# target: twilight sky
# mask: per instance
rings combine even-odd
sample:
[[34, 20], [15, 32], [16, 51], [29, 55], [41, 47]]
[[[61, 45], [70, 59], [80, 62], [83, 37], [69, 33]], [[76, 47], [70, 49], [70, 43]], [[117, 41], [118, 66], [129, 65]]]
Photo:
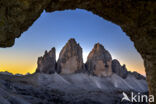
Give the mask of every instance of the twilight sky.
[[105, 49], [107, 49], [111, 54], [113, 59], [117, 59], [119, 60], [121, 64], [126, 64], [127, 68], [132, 71], [136, 71], [142, 74], [145, 74], [143, 63], [143, 61], [141, 57], [134, 47], [133, 42], [130, 41], [129, 37], [125, 35], [125, 34], [121, 29], [120, 27], [108, 21], [107, 21], [100, 17], [92, 13], [85, 10], [77, 9], [77, 10], [55, 11], [57, 12], [49, 13], [42, 13], [41, 17], [25, 32], [22, 35], [18, 40], [17, 38], [15, 44], [13, 47], [9, 48], [0, 48], [0, 71], [7, 71], [11, 72], [15, 74], [16, 73], [26, 74], [28, 72], [32, 73], [35, 71], [37, 64], [37, 59], [38, 57], [43, 55], [45, 50], [49, 51], [52, 47], [56, 47], [57, 55], [57, 59], [59, 53], [61, 49], [70, 38], [75, 38], [78, 43], [80, 43], [80, 44], [83, 49], [83, 53], [84, 61], [86, 61], [87, 56], [93, 47], [95, 43], [99, 42], [104, 45]]

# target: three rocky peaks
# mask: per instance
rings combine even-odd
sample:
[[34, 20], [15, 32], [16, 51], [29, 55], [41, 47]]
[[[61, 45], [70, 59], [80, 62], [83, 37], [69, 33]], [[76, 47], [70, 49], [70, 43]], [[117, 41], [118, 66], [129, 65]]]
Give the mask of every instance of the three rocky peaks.
[[73, 38], [69, 40], [68, 41], [61, 51], [59, 55], [59, 58], [57, 62], [56, 59], [56, 52], [55, 48], [52, 48], [48, 53], [46, 50], [43, 57], [39, 57], [38, 59], [36, 72], [41, 73], [51, 74], [57, 72], [55, 73], [66, 74], [78, 73], [80, 72], [103, 77], [111, 76], [114, 72], [115, 73], [120, 76], [120, 77], [125, 78], [130, 74], [135, 76], [138, 79], [145, 79], [145, 77], [140, 74], [136, 72], [128, 72], [125, 65], [121, 66], [118, 60], [114, 59], [113, 61], [111, 55], [100, 43], [95, 44], [93, 49], [92, 50], [89, 54], [87, 58], [87, 62], [85, 63], [83, 63], [82, 48]]

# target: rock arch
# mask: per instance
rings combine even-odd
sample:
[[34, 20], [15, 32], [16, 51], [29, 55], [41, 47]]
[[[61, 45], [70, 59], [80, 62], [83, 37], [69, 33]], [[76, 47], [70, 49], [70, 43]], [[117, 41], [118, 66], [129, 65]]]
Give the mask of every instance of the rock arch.
[[0, 0], [0, 47], [9, 47], [13, 45], [16, 38], [20, 37], [21, 33], [27, 30], [40, 15], [44, 10], [47, 12], [52, 12], [57, 10], [74, 9], [78, 8], [83, 9], [85, 9], [94, 13], [105, 19], [110, 21], [120, 26], [122, 29], [130, 38], [133, 41], [136, 48], [141, 55], [144, 60], [144, 63], [146, 71], [147, 78], [150, 94], [152, 94], [156, 96], [156, 14], [156, 2], [151, 0], [146, 1], [142, 0], [119, 0], [121, 1], [115, 0]]

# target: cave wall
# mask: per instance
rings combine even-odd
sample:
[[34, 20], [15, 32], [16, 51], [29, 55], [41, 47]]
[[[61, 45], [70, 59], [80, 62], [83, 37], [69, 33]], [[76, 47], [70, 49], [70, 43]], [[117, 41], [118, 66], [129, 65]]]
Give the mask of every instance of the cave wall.
[[16, 38], [20, 37], [20, 35], [30, 27], [33, 23], [41, 14], [44, 10], [47, 12], [51, 12], [59, 10], [72, 9], [80, 8], [81, 9], [85, 9], [92, 12], [97, 15], [120, 26], [124, 32], [128, 35], [133, 42], [135, 47], [141, 55], [144, 60], [144, 61], [149, 89], [150, 94], [152, 94], [156, 96], [156, 2], [152, 0], [144, 1], [146, 0], [91, 0], [0, 0], [0, 47], [9, 47], [13, 46]]

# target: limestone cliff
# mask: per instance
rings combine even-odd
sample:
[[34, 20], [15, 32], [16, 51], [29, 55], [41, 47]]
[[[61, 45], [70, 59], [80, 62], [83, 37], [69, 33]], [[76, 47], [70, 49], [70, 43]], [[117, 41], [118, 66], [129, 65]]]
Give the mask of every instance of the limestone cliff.
[[118, 75], [123, 78], [126, 78], [128, 74], [128, 73], [127, 69], [125, 65], [121, 66], [120, 62], [117, 60], [115, 58], [112, 62], [112, 71]]
[[46, 50], [43, 57], [39, 57], [38, 59], [37, 66], [38, 64], [36, 71], [37, 72], [50, 74], [56, 72], [56, 52], [55, 48], [52, 48], [48, 53]]
[[70, 39], [66, 44], [61, 51], [59, 55], [59, 58], [57, 64], [57, 69], [60, 70], [60, 73], [64, 73], [65, 74], [69, 73], [73, 73], [75, 72], [83, 69], [83, 62], [82, 53], [82, 49], [78, 43], [76, 43], [75, 39]]
[[93, 49], [92, 50], [89, 54], [87, 60], [86, 65], [89, 73], [94, 74], [98, 76], [110, 76], [112, 73], [111, 62], [112, 64], [112, 58], [109, 52], [106, 50], [104, 48], [101, 44], [97, 43], [98, 44], [95, 44]]

